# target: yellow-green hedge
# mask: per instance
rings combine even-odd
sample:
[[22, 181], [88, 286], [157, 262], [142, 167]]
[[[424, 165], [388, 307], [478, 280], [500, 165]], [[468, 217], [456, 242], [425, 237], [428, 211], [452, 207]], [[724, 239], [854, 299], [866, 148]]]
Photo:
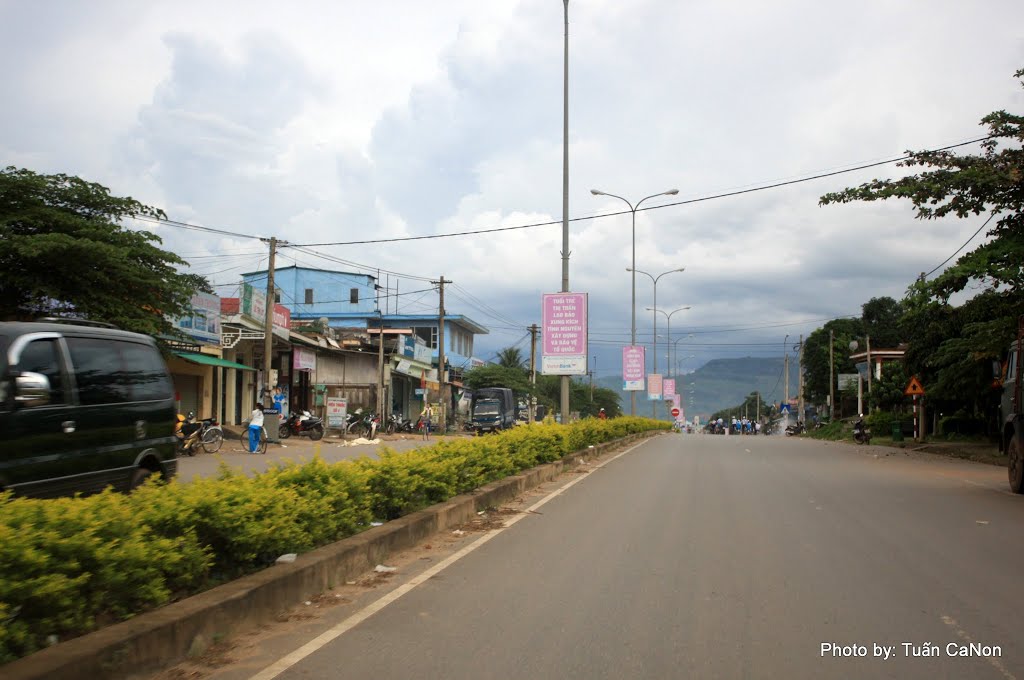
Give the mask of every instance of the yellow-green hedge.
[[647, 430], [669, 428], [669, 423], [640, 418], [618, 418], [605, 421], [593, 419], [573, 424], [520, 427], [495, 436], [443, 440], [431, 447], [400, 454], [385, 448], [378, 457], [328, 464], [318, 457], [303, 463], [284, 462], [252, 477], [222, 464], [218, 477], [185, 482], [151, 483], [129, 495], [108, 491], [98, 495], [50, 500], [28, 499], [0, 493], [0, 664], [30, 653], [55, 640], [66, 639], [131, 616], [268, 565], [282, 553], [307, 551], [362, 531], [374, 520], [390, 520], [585, 447]]

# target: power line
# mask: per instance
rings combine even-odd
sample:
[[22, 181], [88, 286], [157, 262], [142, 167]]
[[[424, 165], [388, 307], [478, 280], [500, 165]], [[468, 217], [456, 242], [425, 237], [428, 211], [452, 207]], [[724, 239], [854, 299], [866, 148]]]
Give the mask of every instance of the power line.
[[955, 256], [960, 252], [983, 230], [996, 214], [994, 211], [975, 233], [973, 234], [952, 254], [936, 267], [923, 276], [926, 278], [950, 261]]
[[[885, 165], [910, 159], [913, 155], [905, 155], [900, 157], [864, 164], [848, 168], [780, 182], [690, 199], [646, 207], [638, 208], [637, 212], [649, 211], [736, 196], [815, 180]], [[558, 220], [522, 225], [428, 235], [356, 241], [298, 244], [303, 247], [314, 247], [359, 245], [426, 240], [528, 229], [562, 224], [564, 220]], [[920, 153], [933, 153], [973, 144], [992, 138], [994, 134], [983, 137], [926, 151]], [[585, 217], [569, 218], [569, 223], [628, 214], [632, 211], [624, 210]]]

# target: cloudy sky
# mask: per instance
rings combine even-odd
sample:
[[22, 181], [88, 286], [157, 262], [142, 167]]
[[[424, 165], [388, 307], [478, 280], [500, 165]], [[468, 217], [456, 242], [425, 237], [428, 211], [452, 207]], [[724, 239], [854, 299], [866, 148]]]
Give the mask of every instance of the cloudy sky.
[[[451, 278], [445, 306], [492, 329], [475, 347], [483, 359], [512, 344], [528, 352], [527, 325], [540, 322], [540, 295], [561, 287], [563, 4], [558, 0], [468, 0], [136, 2], [132, 0], [0, 0], [0, 54], [5, 105], [0, 108], [0, 164], [81, 176], [165, 210], [173, 220], [254, 236], [276, 236], [294, 244], [339, 243], [448, 234], [556, 222], [546, 226], [446, 238], [283, 250], [278, 263], [375, 272], [399, 291], [399, 312], [437, 310], [437, 296], [422, 279]], [[985, 218], [921, 223], [904, 202], [819, 207], [820, 194], [901, 172], [894, 164], [713, 200], [696, 200], [895, 158], [907, 151], [947, 146], [981, 137], [980, 118], [994, 110], [1024, 111], [1024, 91], [1011, 74], [1024, 66], [1024, 4], [1017, 0], [910, 0], [731, 2], [572, 0], [569, 8], [570, 288], [590, 295], [591, 350], [599, 376], [619, 373], [618, 352], [630, 335], [631, 221], [621, 200], [591, 195], [591, 187], [635, 200], [673, 188], [678, 196], [648, 200], [636, 218], [636, 267], [653, 275], [684, 266], [658, 283], [657, 306], [666, 312], [690, 305], [671, 319], [683, 370], [719, 356], [781, 356], [784, 344], [882, 294], [899, 298], [918, 273], [931, 271], [961, 246]], [[146, 224], [228, 296], [242, 273], [265, 266], [266, 247], [256, 240]], [[638, 340], [652, 339], [652, 279], [637, 275]]]

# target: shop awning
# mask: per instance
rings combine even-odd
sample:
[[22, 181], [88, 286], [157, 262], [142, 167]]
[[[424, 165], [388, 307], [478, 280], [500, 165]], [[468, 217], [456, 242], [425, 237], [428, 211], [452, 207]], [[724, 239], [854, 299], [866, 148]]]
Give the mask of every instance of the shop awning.
[[245, 365], [209, 355], [197, 353], [179, 352], [174, 352], [175, 355], [185, 360], [196, 364], [217, 366], [227, 368], [242, 370], [255, 371], [256, 369]]

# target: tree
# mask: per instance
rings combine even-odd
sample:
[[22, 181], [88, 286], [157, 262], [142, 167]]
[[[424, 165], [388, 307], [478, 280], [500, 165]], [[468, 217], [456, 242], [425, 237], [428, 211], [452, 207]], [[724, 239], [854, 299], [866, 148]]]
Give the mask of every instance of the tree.
[[[909, 198], [918, 219], [934, 219], [952, 215], [961, 218], [989, 213], [979, 232], [990, 224], [986, 242], [962, 256], [953, 265], [929, 282], [925, 273], [911, 286], [905, 299], [904, 328], [913, 330], [907, 357], [910, 371], [930, 371], [925, 388], [975, 404], [992, 403], [984, 380], [986, 360], [1000, 356], [1016, 331], [1018, 317], [1024, 313], [1024, 170], [1024, 117], [997, 110], [982, 119], [989, 132], [979, 155], [959, 155], [949, 151], [908, 152], [909, 158], [899, 164], [905, 167], [922, 167], [930, 170], [896, 180], [877, 180], [820, 197], [822, 204]], [[958, 308], [950, 306], [950, 297], [967, 289], [979, 291]], [[1014, 73], [1024, 86], [1024, 68]]]
[[523, 357], [520, 349], [516, 347], [510, 347], [500, 350], [497, 356], [499, 365], [504, 367], [513, 368], [525, 368], [526, 361]]
[[191, 313], [191, 298], [196, 291], [212, 292], [207, 281], [202, 276], [180, 273], [175, 267], [188, 264], [178, 256], [154, 246], [163, 241], [152, 233], [127, 229], [119, 222], [134, 216], [165, 217], [163, 212], [129, 198], [112, 197], [106, 187], [67, 175], [41, 175], [25, 169], [7, 168], [0, 172], [0, 320], [29, 320], [43, 316], [84, 318], [111, 323], [121, 328], [151, 335], [176, 335], [171, 319]]
[[[805, 371], [804, 388], [805, 398], [811, 403], [822, 403], [830, 393], [829, 386], [830, 373], [835, 376], [857, 372], [854, 363], [849, 358], [849, 342], [864, 335], [864, 322], [860, 319], [840, 318], [829, 321], [822, 327], [812, 332], [806, 339], [803, 350], [802, 364]], [[830, 330], [833, 336], [833, 370], [830, 372], [829, 338]]]
[[896, 348], [902, 340], [900, 329], [900, 324], [904, 311], [903, 304], [888, 296], [872, 298], [862, 306], [862, 312], [863, 332], [870, 337], [873, 348]]

